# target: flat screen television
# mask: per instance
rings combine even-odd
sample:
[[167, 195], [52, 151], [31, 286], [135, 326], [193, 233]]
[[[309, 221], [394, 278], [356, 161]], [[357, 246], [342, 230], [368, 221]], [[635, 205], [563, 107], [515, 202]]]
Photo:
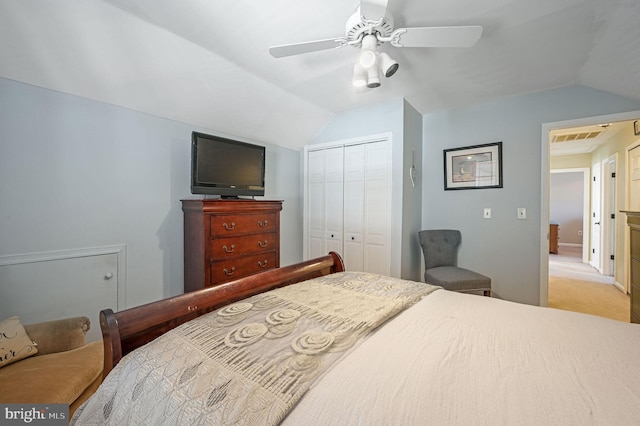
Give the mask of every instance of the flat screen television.
[[191, 164], [191, 190], [192, 194], [220, 195], [224, 198], [238, 198], [242, 196], [263, 196], [265, 188], [265, 147], [248, 143], [196, 132], [192, 132]]

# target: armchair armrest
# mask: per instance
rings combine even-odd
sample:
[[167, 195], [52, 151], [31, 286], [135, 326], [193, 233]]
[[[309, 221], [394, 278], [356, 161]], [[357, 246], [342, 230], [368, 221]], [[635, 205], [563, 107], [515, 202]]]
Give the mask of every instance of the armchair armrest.
[[38, 352], [35, 356], [44, 355], [51, 353], [62, 352], [82, 347], [85, 343], [85, 336], [90, 328], [90, 320], [86, 317], [74, 317], [63, 319], [43, 322], [34, 324], [24, 325], [27, 335], [37, 344]]

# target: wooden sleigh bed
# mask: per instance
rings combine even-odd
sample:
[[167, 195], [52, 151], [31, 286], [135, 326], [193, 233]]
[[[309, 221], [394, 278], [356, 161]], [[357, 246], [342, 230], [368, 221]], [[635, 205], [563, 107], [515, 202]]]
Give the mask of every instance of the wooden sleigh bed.
[[635, 358], [640, 351], [640, 326], [591, 316], [447, 291], [430, 285], [371, 274], [347, 272], [339, 255], [331, 253], [320, 258], [269, 271], [212, 288], [189, 293], [116, 313], [106, 309], [101, 314], [105, 351], [105, 380], [96, 394], [76, 412], [71, 424], [184, 424], [383, 425], [445, 425], [636, 424], [640, 416], [640, 365]]
[[124, 355], [156, 338], [170, 329], [227, 304], [243, 299], [252, 295], [324, 275], [344, 271], [344, 263], [338, 254], [333, 252], [324, 257], [281, 268], [274, 269], [221, 285], [173, 297], [115, 313], [110, 308], [100, 312], [100, 324], [103, 336], [104, 352], [104, 363], [103, 378], [108, 374]]

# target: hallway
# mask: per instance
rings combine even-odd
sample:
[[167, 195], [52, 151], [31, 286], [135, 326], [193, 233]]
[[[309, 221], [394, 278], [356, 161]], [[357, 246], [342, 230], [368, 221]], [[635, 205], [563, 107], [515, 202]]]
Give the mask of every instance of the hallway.
[[613, 284], [613, 277], [600, 275], [594, 268], [581, 262], [582, 247], [561, 245], [557, 255], [549, 254], [549, 278], [548, 307], [590, 314], [626, 322], [630, 322], [630, 298], [618, 290]]

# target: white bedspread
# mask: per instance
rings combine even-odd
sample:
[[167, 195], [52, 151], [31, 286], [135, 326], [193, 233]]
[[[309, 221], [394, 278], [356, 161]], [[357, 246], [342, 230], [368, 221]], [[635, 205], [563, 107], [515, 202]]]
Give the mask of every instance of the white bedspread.
[[484, 297], [455, 293], [442, 290], [433, 293], [380, 329], [333, 368], [297, 404], [282, 424], [289, 426], [312, 425], [640, 425], [640, 326], [574, 313], [513, 303]]

